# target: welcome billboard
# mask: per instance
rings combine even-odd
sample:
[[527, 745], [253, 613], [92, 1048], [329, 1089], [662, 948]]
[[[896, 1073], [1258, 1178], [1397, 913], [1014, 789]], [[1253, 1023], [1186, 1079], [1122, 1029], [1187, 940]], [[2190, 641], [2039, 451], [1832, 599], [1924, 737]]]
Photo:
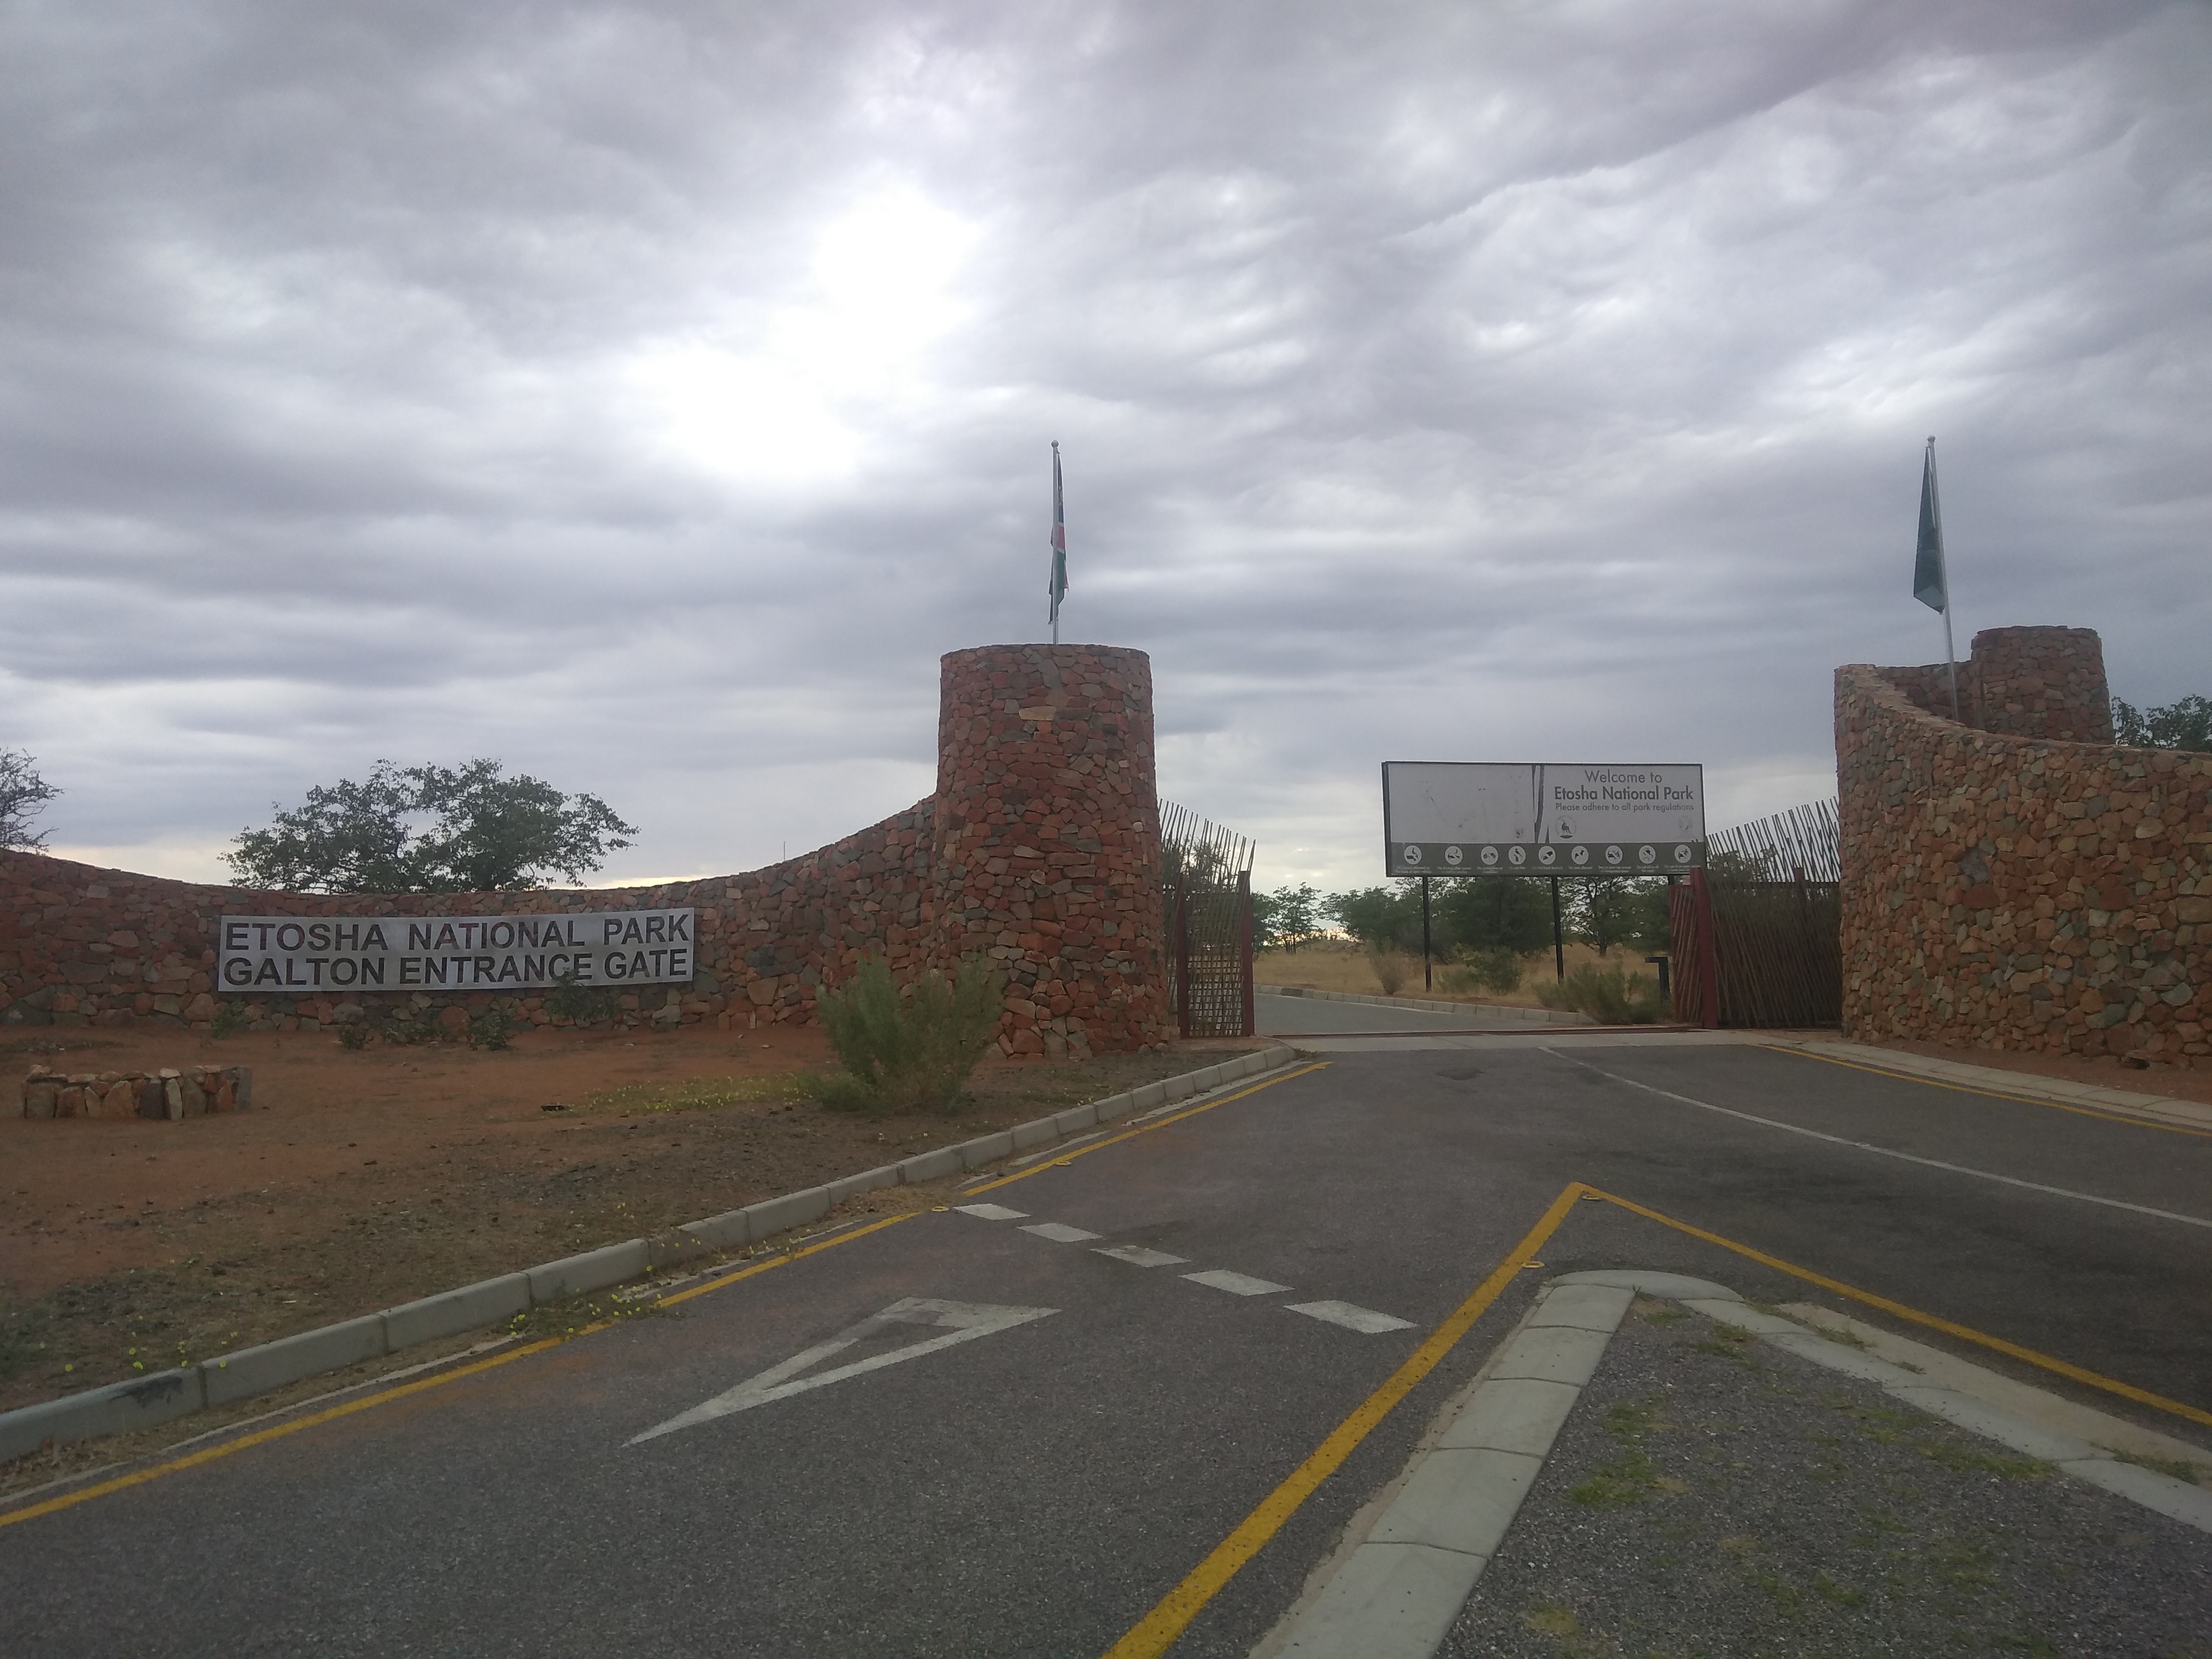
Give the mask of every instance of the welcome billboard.
[[1706, 843], [1701, 765], [1388, 762], [1382, 764], [1386, 863], [1389, 875], [1537, 874], [1600, 876], [1680, 874], [1705, 865]]

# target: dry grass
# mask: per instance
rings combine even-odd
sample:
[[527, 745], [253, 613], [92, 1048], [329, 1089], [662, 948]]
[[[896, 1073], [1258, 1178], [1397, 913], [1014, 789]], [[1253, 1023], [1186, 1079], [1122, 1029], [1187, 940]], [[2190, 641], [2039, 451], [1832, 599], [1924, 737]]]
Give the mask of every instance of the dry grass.
[[[1259, 953], [1255, 963], [1255, 984], [1383, 995], [1368, 953], [1353, 945], [1317, 942], [1292, 951], [1270, 950]], [[1442, 985], [1443, 963], [1434, 963], [1437, 983], [1432, 990], [1422, 989], [1419, 958], [1413, 957], [1401, 995], [1461, 1002], [1525, 1007], [1540, 1006], [1534, 988], [1553, 980], [1554, 963], [1549, 950], [1522, 958], [1523, 982], [1514, 993], [1480, 990], [1462, 994], [1446, 991]], [[1571, 943], [1565, 946], [1565, 964], [1569, 973], [1583, 963], [1625, 963], [1632, 972], [1650, 974], [1643, 964], [1641, 950], [1617, 946], [1602, 959], [1593, 947]]]

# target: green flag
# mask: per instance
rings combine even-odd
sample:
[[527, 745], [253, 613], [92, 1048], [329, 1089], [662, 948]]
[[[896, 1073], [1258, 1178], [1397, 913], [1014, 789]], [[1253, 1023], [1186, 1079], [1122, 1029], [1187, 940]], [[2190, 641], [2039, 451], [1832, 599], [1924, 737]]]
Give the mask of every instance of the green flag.
[[1926, 441], [1913, 590], [1914, 597], [1934, 610], [1948, 614], [1948, 597], [1932, 436]]

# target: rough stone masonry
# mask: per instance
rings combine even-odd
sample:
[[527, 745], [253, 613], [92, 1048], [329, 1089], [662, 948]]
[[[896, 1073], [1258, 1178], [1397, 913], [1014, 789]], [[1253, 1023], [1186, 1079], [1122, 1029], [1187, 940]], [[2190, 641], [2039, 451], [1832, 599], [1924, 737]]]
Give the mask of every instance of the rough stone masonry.
[[[941, 661], [939, 793], [827, 848], [751, 872], [642, 888], [423, 895], [302, 895], [176, 882], [26, 853], [0, 852], [0, 1026], [152, 1024], [292, 1030], [400, 1018], [461, 1032], [472, 1012], [501, 1003], [525, 1022], [550, 1026], [603, 1018], [629, 1025], [714, 1022], [726, 1026], [811, 1020], [819, 991], [848, 978], [865, 953], [880, 955], [899, 976], [984, 951], [1009, 978], [998, 1042], [1006, 1054], [1084, 1054], [1150, 1047], [1167, 1038], [1150, 659], [1139, 650], [1069, 645], [990, 647], [951, 653]], [[225, 998], [215, 981], [218, 923], [226, 914], [312, 917], [520, 915], [688, 907], [696, 911], [698, 968], [689, 983], [635, 987], [581, 1010], [554, 993], [264, 994]]]
[[1841, 827], [1844, 1018], [1848, 1034], [2019, 1051], [2129, 1055], [2149, 1063], [2212, 1064], [2212, 756], [2115, 746], [2100, 641], [2089, 629], [2020, 627], [1979, 633], [1959, 675], [1963, 723], [1952, 720], [1944, 667], [1845, 666], [1836, 671], [1836, 726]]

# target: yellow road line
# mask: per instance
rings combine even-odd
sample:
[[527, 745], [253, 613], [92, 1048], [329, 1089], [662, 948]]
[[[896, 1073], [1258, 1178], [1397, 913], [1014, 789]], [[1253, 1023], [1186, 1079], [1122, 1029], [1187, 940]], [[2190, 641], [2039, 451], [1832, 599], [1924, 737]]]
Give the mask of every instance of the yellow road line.
[[1267, 1542], [1401, 1401], [1436, 1367], [1540, 1249], [1587, 1188], [1579, 1182], [1565, 1188], [1532, 1229], [1471, 1294], [1374, 1393], [1363, 1402], [1195, 1568], [1109, 1650], [1106, 1659], [1155, 1659], [1165, 1653], [1206, 1605]]
[[1890, 1079], [2014, 1103], [2038, 1105], [2108, 1121], [2197, 1138], [2212, 1139], [2212, 1133], [2034, 1096], [2011, 1093], [1956, 1083], [1916, 1073], [1839, 1059], [1778, 1044], [1758, 1044], [1769, 1052], [1788, 1054]]
[[966, 1198], [1024, 1180], [1084, 1156], [1184, 1121], [1213, 1109], [1248, 1097], [1265, 1088], [1324, 1069], [1330, 1062], [1320, 1061], [1270, 1078], [1235, 1092], [1167, 1117], [1158, 1118], [1125, 1133], [1066, 1151], [1064, 1156], [1043, 1158], [1027, 1170], [962, 1190], [960, 1196]]
[[1815, 1273], [1599, 1188], [1584, 1188], [1594, 1196], [1796, 1278], [1899, 1317], [2000, 1352], [2055, 1374], [2201, 1425], [2212, 1425], [2212, 1413], [2067, 1362]]
[[912, 1218], [921, 1212], [908, 1212], [892, 1215], [817, 1243], [763, 1260], [672, 1295], [655, 1298], [655, 1306], [670, 1307], [776, 1267], [864, 1237]]
[[[370, 1409], [495, 1369], [604, 1329], [618, 1322], [601, 1321], [562, 1336], [542, 1340], [436, 1376], [384, 1390], [136, 1472], [0, 1515], [0, 1528], [27, 1521], [193, 1468]], [[668, 1306], [855, 1239], [912, 1217], [909, 1212], [891, 1217], [805, 1249], [769, 1258], [661, 1301]]]

